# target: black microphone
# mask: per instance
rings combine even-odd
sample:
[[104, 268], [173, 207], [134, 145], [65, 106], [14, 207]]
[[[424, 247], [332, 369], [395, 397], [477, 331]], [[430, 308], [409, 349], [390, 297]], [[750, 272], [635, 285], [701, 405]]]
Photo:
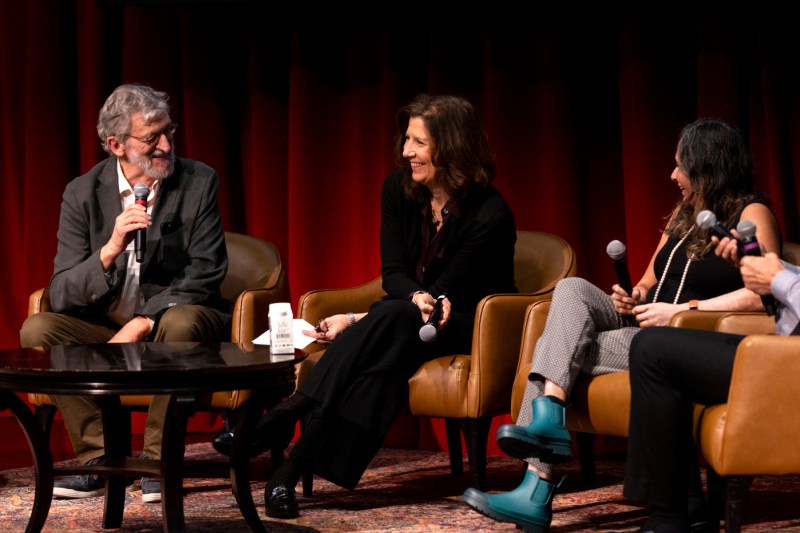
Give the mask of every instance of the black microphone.
[[[140, 228], [135, 230], [135, 247], [136, 261], [141, 262], [143, 261], [146, 249], [146, 228]], [[135, 203], [147, 207], [147, 198], [149, 194], [149, 189], [147, 185], [143, 183], [137, 183], [133, 189]]]
[[735, 240], [737, 243], [739, 257], [745, 255], [742, 241], [734, 236], [729, 229], [719, 222], [714, 214], [708, 210], [703, 210], [696, 216], [696, 222], [701, 229], [710, 229], [714, 234], [720, 238], [726, 237]]
[[[741, 236], [742, 246], [744, 251], [744, 255], [757, 256], [762, 256], [761, 249], [756, 237], [756, 224], [749, 220], [741, 220], [737, 225], [737, 230]], [[767, 313], [771, 316], [775, 315], [776, 304], [773, 296], [769, 295], [763, 295], [761, 299]]]
[[632, 284], [626, 259], [626, 246], [621, 242], [617, 240], [612, 240], [607, 246], [606, 250], [614, 265], [616, 272], [619, 286], [627, 292], [628, 296], [632, 296]]
[[446, 295], [440, 295], [436, 300], [433, 311], [431, 313], [425, 325], [422, 326], [419, 331], [419, 337], [424, 342], [433, 342], [437, 337], [438, 330], [437, 332], [436, 324], [440, 321], [442, 314], [442, 303]]

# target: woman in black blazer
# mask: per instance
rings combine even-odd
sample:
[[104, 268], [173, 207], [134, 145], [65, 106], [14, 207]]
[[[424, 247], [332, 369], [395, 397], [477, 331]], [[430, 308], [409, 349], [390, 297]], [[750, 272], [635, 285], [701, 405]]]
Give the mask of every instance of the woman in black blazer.
[[[492, 184], [496, 170], [484, 130], [473, 107], [461, 97], [420, 95], [397, 113], [398, 138], [395, 148], [399, 169], [386, 178], [382, 189], [380, 242], [382, 283], [387, 295], [362, 314], [350, 313], [326, 317], [310, 335], [331, 346], [293, 396], [267, 413], [260, 420], [253, 454], [290, 442], [296, 422], [308, 412], [313, 416], [282, 466], [277, 469], [266, 488], [266, 513], [273, 518], [293, 518], [299, 516], [294, 489], [303, 471], [311, 467], [318, 476], [352, 490], [379, 449], [407, 394], [407, 381], [424, 362], [447, 354], [470, 353], [475, 310], [479, 300], [492, 293], [515, 292], [514, 273], [515, 221], [508, 204]], [[435, 339], [424, 343], [419, 334], [441, 296], [442, 310]]]

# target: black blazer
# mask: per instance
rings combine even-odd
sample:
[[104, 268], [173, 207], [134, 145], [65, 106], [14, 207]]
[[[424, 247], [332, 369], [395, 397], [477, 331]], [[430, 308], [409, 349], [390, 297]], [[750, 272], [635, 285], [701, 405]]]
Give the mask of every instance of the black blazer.
[[488, 294], [517, 292], [514, 280], [514, 257], [516, 236], [515, 221], [511, 210], [498, 190], [493, 185], [484, 190], [471, 193], [459, 206], [448, 215], [447, 227], [439, 231], [448, 231], [442, 255], [434, 260], [425, 273], [425, 279], [422, 287], [415, 279], [416, 265], [422, 252], [421, 236], [423, 220], [420, 202], [404, 195], [402, 171], [395, 171], [386, 178], [382, 191], [382, 214], [380, 243], [382, 264], [381, 269], [383, 287], [390, 298], [405, 299], [418, 290], [426, 290], [434, 296], [446, 294], [452, 305], [451, 312], [473, 317], [478, 302]]
[[[169, 307], [184, 304], [201, 304], [216, 309], [225, 323], [230, 318], [229, 305], [220, 295], [219, 288], [227, 270], [227, 257], [223, 228], [217, 202], [219, 178], [214, 170], [201, 162], [178, 158], [174, 173], [161, 182], [152, 211], [152, 225], [147, 228], [146, 253], [140, 268], [140, 285], [146, 303], [135, 313], [155, 318]], [[128, 254], [120, 254], [110, 272], [111, 284], [102, 270], [98, 252], [111, 236], [116, 218], [122, 211], [119, 193], [116, 157], [110, 157], [68, 184], [63, 195], [58, 232], [58, 243], [54, 272], [50, 282], [50, 300], [53, 311], [77, 315], [103, 317], [124, 283]]]

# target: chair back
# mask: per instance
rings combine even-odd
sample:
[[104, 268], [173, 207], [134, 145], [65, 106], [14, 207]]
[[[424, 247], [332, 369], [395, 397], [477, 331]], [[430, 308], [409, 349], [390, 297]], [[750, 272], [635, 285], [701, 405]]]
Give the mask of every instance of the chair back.
[[228, 270], [220, 288], [223, 297], [233, 303], [241, 293], [247, 290], [261, 288], [273, 288], [286, 285], [286, 301], [289, 301], [288, 286], [280, 255], [276, 247], [272, 244], [259, 238], [239, 233], [225, 232], [225, 239], [228, 257]]
[[561, 237], [545, 232], [517, 230], [517, 237], [514, 262], [515, 266], [515, 283], [520, 293], [533, 293], [553, 289], [557, 281], [565, 277], [575, 276], [577, 271], [576, 260], [574, 249]]
[[787, 262], [796, 265], [800, 266], [800, 244], [793, 243], [789, 242], [783, 242], [783, 248], [782, 259]]

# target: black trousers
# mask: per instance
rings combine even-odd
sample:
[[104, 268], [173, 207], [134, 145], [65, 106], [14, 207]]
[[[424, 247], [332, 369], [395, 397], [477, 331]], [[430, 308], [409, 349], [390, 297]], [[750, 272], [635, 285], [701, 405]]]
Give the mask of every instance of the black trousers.
[[657, 506], [676, 513], [685, 513], [687, 509], [687, 492], [692, 475], [699, 481], [698, 456], [692, 433], [693, 425], [693, 403], [712, 405], [726, 402], [731, 378], [736, 349], [743, 337], [738, 335], [668, 327], [644, 328], [632, 341], [630, 357], [631, 408], [627, 461], [623, 495], [629, 499]]
[[449, 323], [439, 333], [435, 341], [426, 344], [419, 339], [419, 329], [423, 324], [418, 307], [405, 300], [383, 300], [373, 304], [367, 315], [340, 335], [327, 349], [325, 354], [314, 367], [309, 376], [298, 388], [299, 392], [315, 400], [318, 406], [312, 414], [311, 421], [293, 447], [292, 454], [312, 464], [316, 474], [344, 488], [353, 489], [376, 454], [408, 395], [408, 380], [424, 362], [439, 356], [470, 352], [474, 317], [454, 313]]

